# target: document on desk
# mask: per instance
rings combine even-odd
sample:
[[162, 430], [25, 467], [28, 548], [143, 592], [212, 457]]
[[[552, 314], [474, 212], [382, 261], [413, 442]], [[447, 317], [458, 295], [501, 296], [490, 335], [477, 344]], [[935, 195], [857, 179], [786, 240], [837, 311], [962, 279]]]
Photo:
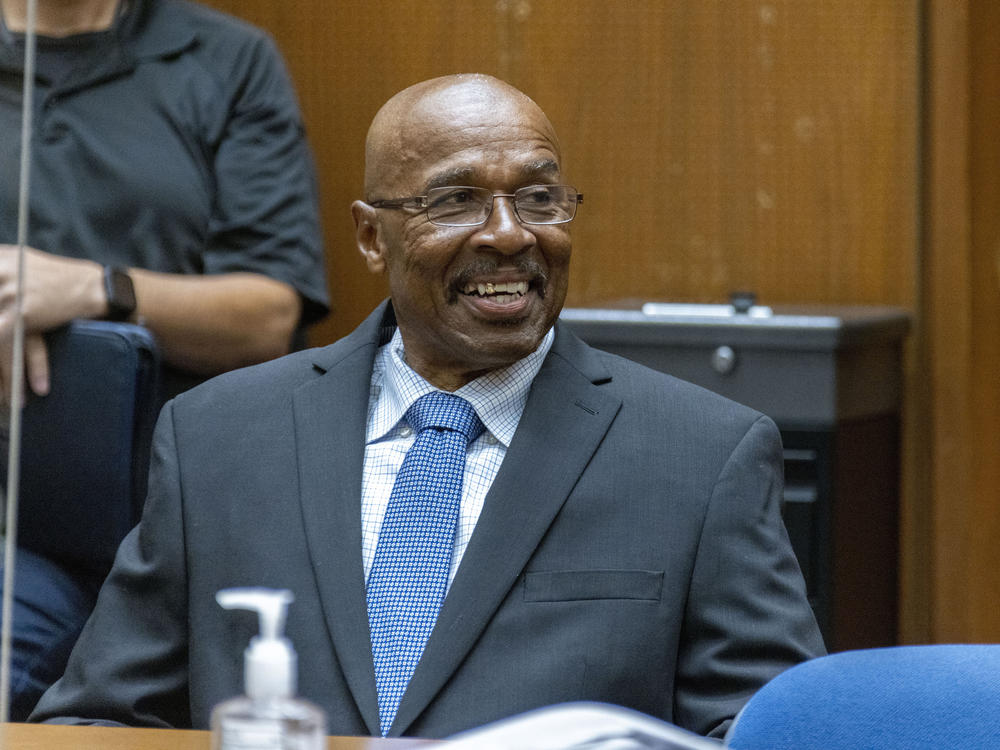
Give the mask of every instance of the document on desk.
[[720, 750], [720, 744], [653, 717], [622, 707], [600, 703], [581, 702], [561, 704], [531, 711], [452, 736], [448, 740], [448, 750], [573, 750]]

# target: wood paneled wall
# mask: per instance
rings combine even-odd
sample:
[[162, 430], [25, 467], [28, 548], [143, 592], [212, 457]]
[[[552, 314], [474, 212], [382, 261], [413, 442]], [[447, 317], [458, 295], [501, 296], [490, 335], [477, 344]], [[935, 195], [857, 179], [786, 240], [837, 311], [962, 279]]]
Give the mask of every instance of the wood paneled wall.
[[383, 101], [409, 83], [449, 72], [478, 71], [499, 75], [528, 92], [548, 113], [562, 139], [567, 175], [588, 197], [574, 226], [575, 251], [569, 304], [584, 304], [623, 296], [705, 301], [725, 300], [733, 289], [753, 289], [767, 302], [914, 303], [916, 220], [918, 18], [915, 3], [846, 0], [836, 3], [647, 0], [627, 3], [583, 0], [570, 4], [540, 0], [409, 1], [405, 0], [294, 0], [215, 0], [211, 3], [270, 29], [279, 42], [295, 78], [320, 168], [330, 265], [330, 282], [339, 310], [316, 334], [322, 340], [348, 331], [385, 291], [380, 281], [368, 279], [353, 246], [348, 205], [361, 192], [362, 141], [372, 115]]
[[923, 486], [929, 495], [926, 546], [922, 553], [931, 559], [930, 576], [926, 582], [928, 627], [934, 641], [1000, 641], [1000, 544], [1000, 240], [1000, 140], [996, 131], [1000, 116], [1000, 60], [996, 53], [1000, 32], [1000, 7], [992, 0], [937, 0], [927, 5], [925, 197], [921, 319], [926, 330], [921, 372], [926, 401]]
[[[1000, 414], [968, 408], [991, 389], [993, 372], [970, 367], [978, 357], [997, 358], [982, 316], [997, 315], [996, 158], [975, 176], [976, 194], [949, 158], [957, 155], [972, 169], [973, 151], [997, 157], [991, 131], [996, 120], [996, 73], [995, 36], [970, 48], [953, 34], [936, 42], [935, 54], [954, 63], [940, 78], [924, 56], [924, 25], [943, 22], [969, 30], [968, 6], [996, 28], [992, 0], [839, 0], [835, 3], [782, 0], [658, 0], [554, 2], [550, 0], [208, 0], [210, 4], [264, 26], [279, 41], [297, 87], [320, 172], [333, 315], [312, 332], [313, 342], [322, 343], [349, 331], [386, 292], [382, 280], [369, 277], [354, 246], [348, 205], [361, 194], [363, 140], [370, 118], [385, 99], [410, 83], [449, 72], [481, 71], [498, 75], [523, 89], [547, 111], [562, 139], [566, 175], [587, 197], [573, 228], [575, 247], [569, 305], [590, 305], [622, 297], [719, 302], [735, 289], [754, 289], [764, 303], [894, 304], [912, 310], [915, 323], [907, 354], [901, 635], [906, 640], [1000, 638], [1000, 616], [983, 611], [1000, 586], [1000, 565], [984, 570], [987, 531], [997, 532], [997, 456], [968, 448], [971, 439], [995, 442]], [[966, 213], [975, 220], [960, 227], [957, 269], [951, 269], [949, 233]], [[968, 89], [948, 94], [951, 84], [970, 82], [970, 68], [987, 104], [974, 105]], [[952, 116], [964, 117], [962, 145], [949, 145], [945, 128]], [[946, 591], [951, 576], [963, 576], [961, 591]], [[954, 295], [962, 306], [958, 312], [941, 310]], [[975, 583], [969, 565], [983, 571]]]

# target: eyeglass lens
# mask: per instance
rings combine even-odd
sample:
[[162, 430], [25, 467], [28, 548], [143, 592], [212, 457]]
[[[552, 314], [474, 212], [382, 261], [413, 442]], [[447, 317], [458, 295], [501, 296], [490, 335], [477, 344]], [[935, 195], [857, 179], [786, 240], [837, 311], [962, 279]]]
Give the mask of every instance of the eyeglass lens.
[[[489, 189], [478, 187], [443, 187], [427, 190], [427, 215], [432, 222], [447, 226], [464, 226], [481, 224], [487, 221], [492, 211], [494, 195]], [[533, 224], [557, 224], [571, 221], [576, 214], [577, 193], [574, 187], [561, 185], [538, 185], [521, 188], [513, 194], [514, 209], [521, 222]]]

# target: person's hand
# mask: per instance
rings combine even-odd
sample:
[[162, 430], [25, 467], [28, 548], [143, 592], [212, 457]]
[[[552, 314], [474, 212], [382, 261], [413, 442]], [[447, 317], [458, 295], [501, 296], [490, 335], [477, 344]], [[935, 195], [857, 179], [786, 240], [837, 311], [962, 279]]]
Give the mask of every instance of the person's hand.
[[[57, 256], [31, 248], [25, 248], [22, 306], [25, 332], [24, 355], [25, 372], [30, 390], [39, 395], [45, 395], [49, 389], [48, 357], [42, 333], [78, 317], [98, 317], [104, 313], [106, 306], [103, 287], [102, 267], [94, 262]], [[10, 399], [17, 288], [17, 246], [0, 244], [0, 389], [0, 402], [6, 403]]]
[[[49, 364], [46, 343], [41, 333], [28, 333], [26, 330], [24, 338], [24, 372], [28, 385], [33, 393], [40, 396], [46, 395], [49, 390]], [[6, 325], [0, 335], [0, 406], [5, 406], [11, 402], [12, 394], [12, 374], [14, 353], [13, 344], [13, 322], [8, 331]], [[23, 406], [24, 398], [23, 391], [21, 401]]]
[[[24, 371], [28, 385], [33, 393], [40, 396], [46, 395], [49, 391], [49, 364], [47, 348], [44, 338], [41, 333], [26, 333], [24, 340]], [[3, 350], [0, 354], [0, 386], [3, 390], [0, 394], [0, 404], [6, 404], [10, 402], [12, 390], [12, 383], [11, 372], [13, 364], [13, 336], [3, 342]], [[22, 391], [22, 405], [24, 400], [24, 395]]]

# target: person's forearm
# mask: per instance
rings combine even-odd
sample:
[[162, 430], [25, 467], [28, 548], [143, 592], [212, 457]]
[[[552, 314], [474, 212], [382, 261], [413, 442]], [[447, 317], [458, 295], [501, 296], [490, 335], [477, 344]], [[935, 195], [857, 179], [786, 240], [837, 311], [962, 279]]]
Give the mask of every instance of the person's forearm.
[[301, 301], [296, 291], [285, 283], [254, 273], [237, 273], [201, 276], [185, 276], [132, 269], [137, 305], [134, 319], [144, 324], [153, 332], [165, 361], [173, 366], [203, 375], [213, 375], [230, 369], [263, 361], [289, 352], [301, 312]]
[[[212, 375], [288, 353], [301, 312], [301, 298], [293, 287], [260, 274], [247, 272], [199, 276], [161, 273], [140, 269], [129, 269], [135, 289], [137, 308], [131, 319], [145, 324], [155, 335], [165, 363], [199, 375]], [[105, 318], [109, 312], [102, 265], [94, 261], [61, 257], [29, 248], [26, 257], [23, 312], [26, 330], [26, 374], [35, 394], [48, 393], [48, 369], [46, 351], [40, 334], [76, 318]], [[14, 301], [16, 294], [17, 247], [0, 244], [0, 343], [10, 341], [14, 327]], [[8, 349], [0, 345], [0, 403], [9, 387], [10, 358]]]

